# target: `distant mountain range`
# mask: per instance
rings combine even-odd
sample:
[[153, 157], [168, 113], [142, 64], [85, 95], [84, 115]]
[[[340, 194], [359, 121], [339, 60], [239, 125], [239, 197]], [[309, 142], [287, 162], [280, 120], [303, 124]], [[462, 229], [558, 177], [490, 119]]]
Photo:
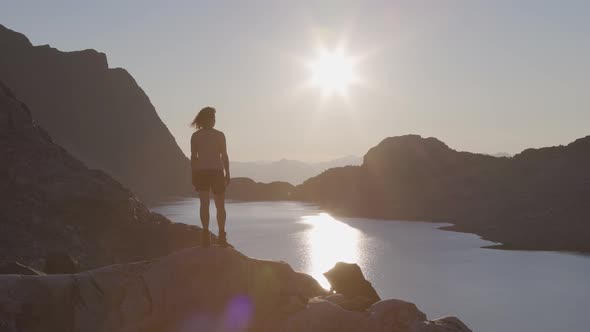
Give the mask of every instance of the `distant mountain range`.
[[512, 157], [512, 155], [508, 153], [502, 152], [499, 153], [491, 154], [492, 156], [501, 158], [504, 157], [508, 158]]
[[284, 159], [277, 161], [240, 162], [231, 162], [231, 169], [233, 177], [245, 177], [250, 178], [258, 182], [276, 182], [274, 181], [288, 182], [295, 185], [299, 184], [309, 178], [317, 175], [329, 168], [351, 165], [360, 165], [362, 161], [361, 157], [351, 156], [347, 156], [324, 162], [317, 162], [313, 163]]
[[0, 25], [0, 79], [11, 89], [18, 99], [28, 105], [34, 118], [50, 133], [54, 140], [91, 168], [104, 170], [131, 189], [141, 198], [155, 200], [173, 196], [187, 195], [191, 193], [190, 164], [173, 137], [156, 112], [148, 97], [126, 70], [119, 68], [109, 68], [105, 54], [92, 50], [62, 52], [48, 45], [34, 46], [24, 35]]
[[590, 161], [590, 135], [564, 146], [550, 147], [538, 149], [528, 149], [510, 158], [500, 158], [487, 155], [456, 151], [435, 138], [424, 138], [414, 135], [387, 138], [367, 152], [361, 166], [351, 166], [330, 169], [295, 188], [294, 199], [314, 202], [335, 213], [342, 215], [387, 219], [449, 222], [457, 225], [451, 229], [480, 234], [490, 240], [503, 243], [505, 248], [582, 251], [590, 252]]

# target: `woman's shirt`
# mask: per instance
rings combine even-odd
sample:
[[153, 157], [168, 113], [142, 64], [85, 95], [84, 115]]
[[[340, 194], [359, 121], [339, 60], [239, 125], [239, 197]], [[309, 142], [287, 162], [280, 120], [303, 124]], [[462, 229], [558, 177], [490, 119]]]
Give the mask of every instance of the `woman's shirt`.
[[192, 134], [191, 141], [191, 164], [193, 170], [223, 170], [224, 167], [222, 159], [222, 155], [227, 153], [226, 150], [226, 141], [225, 136], [222, 132], [212, 128], [203, 128]]

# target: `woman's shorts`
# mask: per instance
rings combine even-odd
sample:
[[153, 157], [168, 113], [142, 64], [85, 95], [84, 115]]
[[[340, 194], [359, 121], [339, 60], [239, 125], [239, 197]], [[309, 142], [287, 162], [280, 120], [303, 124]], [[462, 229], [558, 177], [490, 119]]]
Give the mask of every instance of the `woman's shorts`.
[[225, 191], [225, 178], [223, 170], [194, 170], [192, 174], [192, 181], [194, 186], [197, 191], [211, 191], [215, 194], [223, 194]]

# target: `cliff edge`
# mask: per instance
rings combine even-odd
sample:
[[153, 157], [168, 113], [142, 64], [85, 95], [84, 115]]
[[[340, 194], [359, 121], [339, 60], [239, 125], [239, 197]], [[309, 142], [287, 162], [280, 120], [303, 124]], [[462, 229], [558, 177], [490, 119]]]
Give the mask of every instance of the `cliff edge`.
[[123, 184], [144, 200], [155, 200], [193, 194], [190, 179], [190, 163], [161, 119], [146, 94], [132, 76], [123, 68], [109, 68], [106, 55], [93, 49], [70, 52], [64, 52], [46, 45], [34, 46], [24, 35], [0, 25], [0, 78], [12, 91], [17, 98], [28, 106], [34, 118], [46, 129], [56, 142], [91, 168], [101, 169]]
[[150, 212], [146, 206], [138, 200], [134, 194], [104, 172], [90, 169], [53, 141], [50, 135], [34, 121], [30, 109], [14, 96], [8, 88], [0, 81], [0, 265], [17, 261], [41, 270], [45, 264], [47, 256], [53, 253], [67, 253], [80, 263], [80, 268], [85, 269], [112, 264], [157, 258], [181, 249], [197, 245], [200, 237], [200, 228], [172, 222], [158, 214]]

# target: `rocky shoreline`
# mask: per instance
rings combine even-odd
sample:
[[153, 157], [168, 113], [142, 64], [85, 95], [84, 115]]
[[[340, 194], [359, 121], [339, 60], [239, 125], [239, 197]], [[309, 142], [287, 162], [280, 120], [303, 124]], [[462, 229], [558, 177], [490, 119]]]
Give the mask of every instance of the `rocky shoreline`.
[[491, 156], [454, 150], [435, 138], [424, 138], [417, 135], [388, 137], [368, 151], [361, 166], [350, 166], [330, 169], [296, 187], [293, 199], [314, 203], [335, 215], [390, 220], [425, 221], [451, 223], [455, 225], [444, 229], [477, 234], [490, 241], [502, 243], [504, 248], [531, 250], [590, 252], [590, 242], [586, 240], [590, 234], [590, 171], [590, 136], [580, 138], [566, 145], [526, 150], [510, 158]]

